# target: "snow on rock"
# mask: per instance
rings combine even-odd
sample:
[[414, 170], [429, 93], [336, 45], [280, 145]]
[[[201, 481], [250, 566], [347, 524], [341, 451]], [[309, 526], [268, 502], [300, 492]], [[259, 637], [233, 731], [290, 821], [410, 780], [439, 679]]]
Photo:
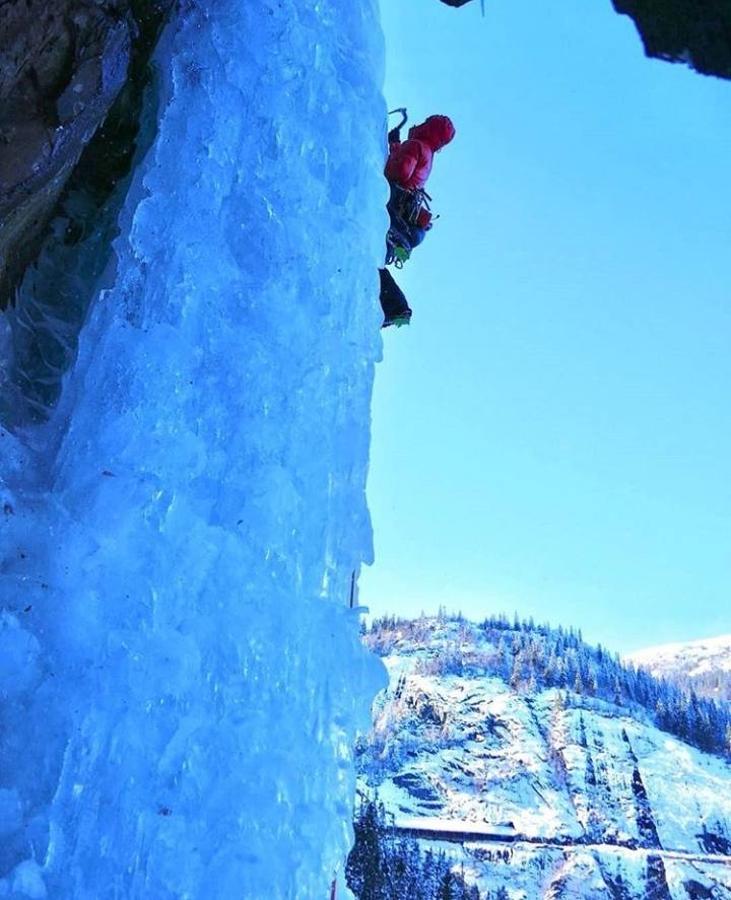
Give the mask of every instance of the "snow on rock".
[[510, 900], [565, 897], [638, 900], [649, 896], [678, 898], [703, 895], [704, 884], [713, 886], [713, 896], [731, 897], [731, 774], [727, 760], [704, 752], [652, 726], [646, 713], [589, 695], [522, 684], [515, 686], [484, 672], [501, 651], [480, 628], [466, 621], [425, 618], [373, 631], [366, 640], [382, 652], [389, 674], [389, 688], [376, 699], [373, 730], [361, 752], [362, 791], [375, 792], [402, 832], [439, 848], [464, 846], [460, 860], [485, 893], [505, 889]]
[[680, 675], [692, 678], [712, 671], [731, 672], [731, 634], [687, 642], [680, 642], [646, 648], [632, 653], [627, 657], [627, 661], [647, 669], [656, 677], [670, 677]]
[[[397, 817], [413, 815], [457, 819], [473, 830], [485, 823], [497, 826], [510, 823], [521, 836], [554, 840], [583, 839], [643, 843], [632, 779], [637, 766], [652, 808], [661, 811], [655, 822], [663, 848], [698, 850], [697, 833], [704, 821], [731, 820], [728, 764], [618, 711], [580, 706], [565, 708], [556, 689], [533, 696], [513, 690], [498, 679], [414, 674], [403, 679], [398, 700], [386, 694], [375, 726], [377, 747], [384, 746], [376, 766], [383, 780], [378, 794]], [[425, 711], [439, 710], [443, 717], [436, 725]], [[378, 731], [393, 735], [379, 742]], [[384, 659], [390, 671], [393, 664], [391, 657]], [[594, 774], [587, 778], [590, 759]]]
[[357, 730], [367, 727], [370, 699], [382, 682], [381, 667], [360, 645], [356, 612], [346, 608], [351, 573], [372, 556], [370, 525], [364, 497], [373, 370], [381, 351], [377, 275], [386, 224], [383, 165], [385, 108], [380, 93], [382, 50], [375, 1], [185, 0], [158, 47], [159, 97], [147, 97], [159, 117], [156, 141], [135, 176], [120, 224], [115, 263], [81, 336], [79, 357], [54, 420], [46, 428], [15, 436], [0, 430], [0, 535], [3, 613], [0, 622], [0, 889], [18, 896], [66, 898], [323, 898], [350, 845], [354, 776], [351, 747]]

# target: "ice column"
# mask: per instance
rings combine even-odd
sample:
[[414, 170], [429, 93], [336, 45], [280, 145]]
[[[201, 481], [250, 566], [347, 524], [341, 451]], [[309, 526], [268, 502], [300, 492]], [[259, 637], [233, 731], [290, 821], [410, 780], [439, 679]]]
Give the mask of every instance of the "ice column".
[[115, 266], [93, 307], [57, 418], [43, 431], [0, 437], [2, 608], [0, 630], [0, 896], [70, 898], [327, 899], [330, 882], [348, 850], [354, 778], [350, 747], [381, 681], [381, 670], [359, 645], [357, 614], [347, 608], [351, 574], [372, 551], [365, 495], [372, 374], [380, 349], [376, 267], [382, 255], [384, 230], [382, 48], [375, 2], [368, 0], [183, 0], [158, 49], [158, 137], [138, 169], [122, 219]]

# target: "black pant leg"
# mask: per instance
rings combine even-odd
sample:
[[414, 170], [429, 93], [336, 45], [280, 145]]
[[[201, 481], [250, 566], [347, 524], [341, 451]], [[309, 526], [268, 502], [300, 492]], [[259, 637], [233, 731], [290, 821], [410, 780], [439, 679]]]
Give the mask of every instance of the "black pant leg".
[[411, 312], [409, 305], [403, 292], [399, 287], [391, 274], [386, 268], [379, 269], [380, 283], [380, 300], [385, 319], [384, 324], [390, 324], [394, 319]]

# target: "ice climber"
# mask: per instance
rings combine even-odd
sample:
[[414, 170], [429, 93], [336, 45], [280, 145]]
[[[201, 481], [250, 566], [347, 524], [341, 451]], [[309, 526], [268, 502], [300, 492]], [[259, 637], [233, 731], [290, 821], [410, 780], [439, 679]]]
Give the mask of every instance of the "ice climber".
[[[412, 250], [421, 243], [432, 224], [432, 217], [425, 188], [426, 182], [431, 172], [434, 154], [451, 142], [455, 135], [454, 125], [446, 115], [433, 115], [409, 130], [407, 140], [402, 142], [400, 138], [400, 129], [405, 121], [406, 111], [401, 109], [404, 119], [401, 124], [390, 131], [388, 136], [389, 152], [384, 173], [392, 188], [388, 205], [390, 224], [387, 239], [386, 265], [393, 264], [399, 267], [408, 259]], [[379, 270], [381, 278], [381, 303], [385, 318], [382, 326], [409, 324], [412, 313], [404, 295], [386, 268]]]
[[401, 143], [398, 128], [389, 132], [389, 155], [386, 163], [385, 174], [390, 183], [408, 191], [423, 190], [431, 171], [434, 154], [451, 142], [455, 135], [454, 125], [446, 115], [432, 115], [419, 125], [414, 126], [409, 130], [407, 140]]

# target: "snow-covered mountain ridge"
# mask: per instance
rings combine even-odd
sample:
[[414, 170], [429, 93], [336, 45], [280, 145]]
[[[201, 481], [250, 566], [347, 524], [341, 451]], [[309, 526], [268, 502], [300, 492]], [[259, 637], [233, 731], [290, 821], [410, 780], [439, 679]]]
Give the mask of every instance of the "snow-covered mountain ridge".
[[625, 658], [629, 662], [645, 669], [657, 678], [664, 678], [684, 685], [705, 696], [719, 697], [728, 701], [731, 697], [731, 633], [715, 637], [648, 647], [630, 654]]
[[[616, 703], [601, 697], [601, 676], [592, 689], [546, 686], [545, 667], [558, 665], [559, 632], [522, 626], [517, 629], [495, 620], [483, 628], [467, 621], [440, 619], [375, 624], [364, 640], [382, 654], [390, 675], [390, 687], [376, 702], [373, 731], [362, 750], [361, 776], [364, 789], [377, 791], [400, 830], [448, 846], [486, 896], [503, 887], [512, 900], [563, 896], [615, 898], [731, 896], [731, 769], [723, 757], [706, 753], [657, 728], [648, 709], [619, 697]], [[582, 662], [581, 642], [568, 640], [564, 659], [575, 657], [579, 681], [597, 678]], [[607, 671], [620, 664], [607, 655]]]

